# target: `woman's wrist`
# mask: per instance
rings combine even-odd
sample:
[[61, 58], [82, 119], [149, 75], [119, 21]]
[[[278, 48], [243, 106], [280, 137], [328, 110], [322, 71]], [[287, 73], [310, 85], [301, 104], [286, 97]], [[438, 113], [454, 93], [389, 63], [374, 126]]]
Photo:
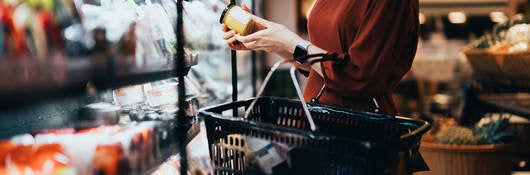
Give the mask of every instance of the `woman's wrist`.
[[287, 47], [286, 47], [288, 52], [292, 54], [294, 53], [295, 49], [296, 48], [298, 44], [305, 42], [307, 42], [307, 40], [305, 40], [302, 38], [297, 36], [296, 38], [287, 43]]

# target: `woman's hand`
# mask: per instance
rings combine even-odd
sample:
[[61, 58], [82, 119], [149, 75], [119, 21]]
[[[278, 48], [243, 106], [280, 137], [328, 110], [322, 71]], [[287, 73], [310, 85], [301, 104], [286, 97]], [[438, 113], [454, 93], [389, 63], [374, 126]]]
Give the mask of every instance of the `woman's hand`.
[[236, 33], [235, 31], [230, 29], [224, 24], [222, 24], [223, 30], [225, 32], [223, 37], [226, 41], [227, 46], [231, 49], [234, 50], [250, 50], [250, 49], [245, 47], [242, 42], [237, 41], [235, 37], [234, 37]]
[[[271, 22], [253, 15], [251, 16], [254, 21], [254, 32], [246, 36], [242, 36], [238, 34], [233, 30], [229, 29], [224, 23], [222, 30], [225, 32], [223, 37], [226, 41], [227, 46], [233, 50], [261, 50], [279, 55], [281, 57], [288, 62], [291, 62], [295, 66], [301, 69], [309, 72], [312, 68], [308, 65], [302, 65], [293, 60], [292, 54], [297, 44], [304, 40], [296, 34], [288, 29], [283, 25]], [[250, 13], [250, 9], [244, 4], [241, 5], [242, 9]]]
[[268, 52], [277, 54], [284, 57], [287, 52], [288, 58], [293, 53], [297, 43], [298, 43], [304, 40], [296, 34], [288, 29], [283, 25], [271, 22], [264, 19], [256, 16], [251, 16], [259, 30], [255, 32], [246, 36], [242, 36], [236, 33], [232, 36], [243, 45], [245, 49], [258, 50], [262, 50]]
[[[225, 32], [223, 37], [226, 42], [227, 46], [233, 50], [250, 50], [250, 49], [245, 47], [240, 41], [237, 41], [235, 37], [234, 37], [236, 33], [235, 31], [230, 29], [224, 24], [222, 24], [222, 28], [223, 32]], [[251, 13], [251, 11], [246, 4], [243, 3], [241, 6], [242, 9], [250, 13]], [[264, 29], [264, 27], [263, 26], [255, 25], [254, 30], [254, 32], [258, 30]]]

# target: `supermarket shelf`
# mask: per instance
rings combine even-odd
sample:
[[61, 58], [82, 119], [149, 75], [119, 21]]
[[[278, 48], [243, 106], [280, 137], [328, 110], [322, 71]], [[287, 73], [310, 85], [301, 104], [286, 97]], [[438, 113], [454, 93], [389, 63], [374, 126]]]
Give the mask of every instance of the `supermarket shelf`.
[[490, 113], [497, 113], [501, 112], [514, 114], [525, 118], [530, 119], [530, 93], [526, 92], [513, 92], [509, 91], [497, 92], [492, 92], [491, 93], [492, 89], [477, 88], [477, 87], [472, 86], [466, 90], [466, 102], [463, 109], [462, 114], [461, 124], [465, 126], [470, 126], [474, 124], [480, 120], [485, 114]]
[[73, 127], [74, 116], [78, 115], [77, 111], [80, 107], [85, 105], [91, 100], [91, 96], [76, 96], [72, 97], [67, 97], [60, 99], [47, 100], [40, 103], [24, 106], [20, 106], [16, 108], [1, 107], [5, 109], [0, 110], [0, 140], [7, 139], [22, 133], [29, 133], [42, 130], [47, 130], [61, 128], [68, 128]]
[[478, 96], [478, 99], [495, 110], [511, 113], [525, 118], [530, 119], [530, 94], [526, 93], [518, 93], [514, 94], [482, 94]]
[[478, 87], [484, 91], [488, 91], [488, 93], [509, 93], [526, 92], [530, 92], [530, 79], [511, 79], [507, 77], [489, 76], [490, 77], [480, 76], [474, 76], [473, 78], [477, 87]]
[[140, 66], [128, 63], [110, 64], [107, 68], [100, 71], [94, 71], [93, 75], [92, 80], [97, 89], [108, 89], [144, 83], [159, 80], [168, 79], [176, 75], [175, 71], [173, 68], [173, 62], [168, 60], [158, 60], [152, 62], [141, 65]]
[[[179, 154], [178, 143], [179, 145], [178, 140], [177, 142], [173, 142], [168, 145], [165, 149], [166, 150], [162, 151], [160, 156], [157, 160], [154, 166], [143, 173], [141, 174], [151, 174], [154, 172], [165, 162], [172, 156]], [[200, 130], [200, 122], [198, 119], [194, 118], [188, 123], [189, 125], [185, 127], [189, 127], [187, 130], [184, 141], [186, 145], [189, 143], [199, 134]]]
[[[97, 89], [101, 90], [117, 88], [130, 85], [138, 84], [175, 77], [176, 72], [173, 68], [173, 61], [166, 59], [159, 59], [140, 64], [136, 64], [133, 59], [107, 59], [104, 61], [93, 61], [102, 59], [93, 58], [67, 58], [56, 56], [46, 60], [41, 60], [28, 58], [14, 59], [0, 59], [0, 108], [10, 108], [20, 106], [27, 106], [39, 102], [48, 100], [82, 95], [86, 93], [89, 82], [94, 85]], [[183, 72], [187, 74], [189, 67]]]
[[19, 105], [26, 105], [26, 103], [33, 103], [47, 99], [68, 97], [80, 95], [86, 90], [86, 82], [88, 82], [91, 76], [91, 72], [90, 65], [86, 58], [71, 59], [67, 59], [63, 57], [58, 56], [43, 60], [28, 58], [6, 59], [0, 60], [0, 105], [7, 108]]

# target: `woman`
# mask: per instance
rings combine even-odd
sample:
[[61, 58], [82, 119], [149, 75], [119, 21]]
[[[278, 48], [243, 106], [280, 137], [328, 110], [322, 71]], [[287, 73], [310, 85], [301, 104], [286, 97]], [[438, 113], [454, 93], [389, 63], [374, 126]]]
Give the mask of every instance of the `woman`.
[[[282, 25], [274, 23], [253, 15], [257, 31], [246, 36], [242, 36], [225, 27], [225, 40], [230, 48], [236, 50], [261, 50], [279, 55], [284, 59], [295, 62], [300, 69], [309, 72], [304, 92], [304, 99], [311, 99], [317, 96], [322, 89], [324, 89], [318, 102], [322, 104], [352, 108], [360, 110], [373, 111], [377, 103], [382, 113], [396, 115], [397, 111], [392, 98], [392, 91], [403, 76], [410, 68], [417, 48], [419, 24], [418, 19], [418, 0], [317, 0], [313, 7], [308, 19], [308, 30], [310, 42], [305, 40]], [[305, 55], [325, 53], [326, 56], [306, 58]], [[322, 58], [327, 61], [311, 63]], [[247, 10], [246, 6], [242, 7]]]

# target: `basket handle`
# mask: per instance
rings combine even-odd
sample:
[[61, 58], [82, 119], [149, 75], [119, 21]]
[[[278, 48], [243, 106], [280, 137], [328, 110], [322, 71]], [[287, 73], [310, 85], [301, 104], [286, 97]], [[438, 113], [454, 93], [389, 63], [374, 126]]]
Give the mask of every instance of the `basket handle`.
[[403, 140], [416, 137], [416, 136], [421, 135], [422, 135], [428, 131], [431, 127], [430, 123], [423, 121], [423, 125], [416, 129], [410, 132], [400, 136], [400, 139]]
[[296, 77], [296, 69], [293, 65], [292, 67], [291, 65], [290, 72], [291, 79], [296, 90], [298, 96], [302, 104], [303, 109], [305, 113], [311, 130], [313, 131], [317, 131], [317, 128], [312, 116], [310, 113], [305, 100], [302, 93]]
[[[296, 77], [295, 70], [296, 70], [294, 66], [291, 66], [290, 71], [291, 79], [292, 81], [298, 96], [302, 104], [302, 107], [307, 117], [310, 128], [313, 132], [317, 131], [317, 127], [310, 113], [304, 98], [303, 97], [301, 90]], [[256, 95], [256, 98], [254, 98], [245, 112], [244, 117], [246, 119], [255, 105], [257, 101], [257, 97], [261, 96], [270, 79], [275, 72], [276, 72], [280, 65], [281, 65], [287, 61], [282, 60], [277, 62], [273, 65], [263, 81], [263, 83], [260, 88]]]

